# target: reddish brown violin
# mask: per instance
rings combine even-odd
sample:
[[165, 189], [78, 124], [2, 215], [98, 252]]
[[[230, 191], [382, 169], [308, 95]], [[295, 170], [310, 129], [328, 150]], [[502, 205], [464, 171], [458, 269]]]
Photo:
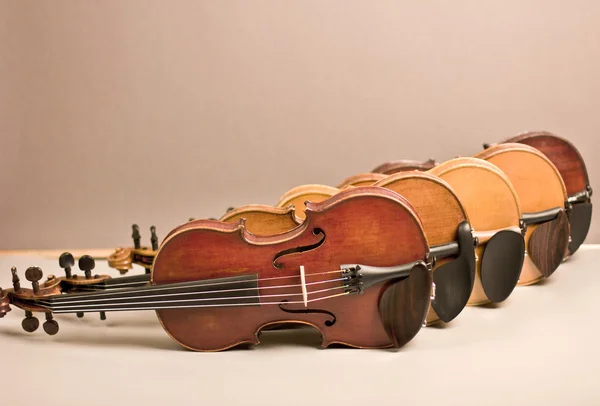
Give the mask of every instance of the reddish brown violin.
[[[244, 222], [231, 224], [210, 220], [192, 221], [173, 230], [162, 243], [154, 260], [150, 284], [136, 287], [122, 287], [108, 292], [61, 293], [73, 279], [73, 275], [49, 280], [40, 285], [42, 274], [38, 267], [27, 269], [26, 278], [34, 284], [31, 290], [17, 285], [0, 293], [0, 311], [7, 312], [12, 305], [26, 310], [26, 321], [36, 312], [44, 313], [50, 322], [55, 313], [103, 312], [137, 310], [155, 310], [165, 330], [175, 341], [190, 349], [202, 351], [218, 351], [246, 343], [257, 344], [260, 331], [266, 326], [281, 323], [299, 323], [313, 326], [322, 333], [324, 347], [336, 343], [361, 348], [400, 347], [413, 338], [424, 322], [432, 295], [432, 281], [429, 248], [420, 220], [411, 205], [397, 193], [381, 188], [364, 187], [345, 190], [321, 203], [307, 204], [305, 221], [287, 233], [271, 236], [257, 236], [245, 231]], [[85, 279], [103, 279], [92, 275], [87, 269]], [[45, 328], [48, 333], [55, 333], [56, 327]]]
[[[538, 150], [546, 156], [558, 170], [565, 185], [571, 209], [569, 217], [570, 227], [570, 239], [568, 247], [570, 256], [575, 252], [584, 241], [590, 228], [592, 213], [592, 204], [591, 200], [592, 192], [585, 163], [581, 155], [574, 145], [567, 140], [549, 132], [543, 131], [529, 131], [506, 140], [501, 143], [519, 143], [528, 145]], [[490, 144], [484, 144], [484, 148], [490, 148]]]

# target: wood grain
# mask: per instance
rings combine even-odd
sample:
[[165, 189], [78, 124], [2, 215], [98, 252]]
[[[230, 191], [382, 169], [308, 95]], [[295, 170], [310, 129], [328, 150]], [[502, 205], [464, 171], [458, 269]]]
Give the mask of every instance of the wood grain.
[[300, 224], [295, 213], [295, 209], [291, 205], [285, 208], [280, 208], [263, 205], [249, 205], [236, 208], [224, 214], [219, 220], [228, 223], [239, 223], [241, 219], [244, 219], [246, 231], [258, 235], [269, 235], [278, 234], [289, 231]]
[[503, 141], [503, 143], [519, 143], [528, 145], [542, 152], [553, 164], [559, 171], [564, 183], [569, 196], [586, 190], [586, 186], [589, 185], [589, 181], [587, 169], [584, 161], [581, 155], [575, 146], [567, 140], [547, 131], [529, 131]]
[[[464, 221], [468, 221], [467, 213], [449, 184], [438, 177], [428, 173], [420, 172], [404, 172], [388, 176], [374, 184], [375, 186], [387, 188], [398, 193], [407, 199], [414, 207], [422, 221], [425, 233], [431, 246], [442, 245], [456, 241], [457, 226]], [[427, 325], [432, 325], [441, 321], [434, 310], [430, 305], [426, 320]], [[442, 259], [437, 262], [433, 272], [440, 266], [450, 261], [452, 259]]]

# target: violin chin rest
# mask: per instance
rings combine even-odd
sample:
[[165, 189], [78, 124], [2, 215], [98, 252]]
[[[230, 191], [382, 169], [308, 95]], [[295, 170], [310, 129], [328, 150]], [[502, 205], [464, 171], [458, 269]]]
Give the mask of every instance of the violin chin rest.
[[390, 283], [385, 289], [380, 298], [378, 305], [379, 312], [384, 328], [394, 347], [400, 348], [410, 341], [419, 331], [424, 324], [431, 300], [432, 282], [431, 273], [424, 264], [417, 264], [412, 269], [409, 276], [399, 281]]
[[564, 211], [560, 211], [556, 218], [538, 225], [532, 233], [528, 243], [528, 255], [545, 278], [550, 277], [562, 262], [569, 243], [569, 223], [567, 215]]
[[569, 252], [571, 255], [576, 252], [587, 236], [590, 227], [592, 215], [592, 202], [576, 203], [572, 206], [572, 210], [570, 216], [570, 232], [571, 240], [569, 244]]

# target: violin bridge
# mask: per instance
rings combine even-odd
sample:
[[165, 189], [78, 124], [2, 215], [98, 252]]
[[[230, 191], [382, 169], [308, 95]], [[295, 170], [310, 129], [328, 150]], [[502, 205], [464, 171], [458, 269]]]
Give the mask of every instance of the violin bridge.
[[302, 266], [301, 264], [300, 269], [301, 286], [302, 292], [303, 300], [305, 307], [308, 307], [308, 300], [306, 284], [305, 271], [303, 264]]

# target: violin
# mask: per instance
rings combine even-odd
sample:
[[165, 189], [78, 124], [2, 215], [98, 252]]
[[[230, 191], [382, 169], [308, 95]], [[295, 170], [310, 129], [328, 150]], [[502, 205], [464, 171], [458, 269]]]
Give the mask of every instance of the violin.
[[[531, 146], [543, 153], [559, 171], [566, 188], [571, 209], [569, 218], [570, 226], [570, 240], [568, 250], [570, 255], [574, 254], [587, 236], [591, 224], [592, 210], [592, 204], [591, 199], [592, 191], [585, 163], [581, 155], [575, 146], [567, 140], [549, 132], [543, 131], [529, 131], [506, 140], [501, 143], [518, 143]], [[489, 148], [491, 144], [484, 144], [484, 148]]]
[[398, 173], [386, 177], [372, 185], [393, 190], [407, 199], [414, 207], [422, 221], [425, 234], [429, 242], [433, 268], [433, 280], [436, 294], [426, 319], [428, 326], [442, 321], [447, 323], [457, 317], [467, 304], [473, 290], [476, 270], [475, 251], [475, 239], [472, 232], [467, 211], [450, 185], [439, 177], [425, 172], [412, 171]]
[[473, 290], [468, 305], [481, 305], [492, 302], [496, 304], [507, 299], [513, 291], [521, 274], [525, 255], [524, 228], [518, 195], [508, 177], [494, 165], [484, 160], [473, 158], [455, 158], [437, 165], [427, 172], [439, 177], [448, 183], [464, 207], [475, 238], [475, 252], [476, 272]]
[[233, 224], [210, 220], [191, 221], [172, 230], [159, 247], [152, 269], [150, 284], [130, 288], [124, 287], [108, 292], [62, 293], [63, 281], [40, 285], [41, 271], [26, 271], [26, 278], [32, 282], [32, 290], [17, 286], [0, 292], [0, 309], [6, 313], [12, 305], [31, 313], [41, 312], [51, 319], [53, 314], [139, 310], [155, 310], [162, 326], [171, 338], [186, 348], [199, 351], [218, 351], [246, 344], [259, 344], [259, 332], [267, 325], [282, 323], [298, 323], [313, 326], [322, 333], [322, 347], [339, 344], [357, 348], [380, 348], [401, 347], [416, 335], [424, 322], [433, 292], [429, 246], [419, 217], [407, 200], [391, 190], [365, 187], [345, 190], [320, 203], [306, 203], [306, 221], [289, 232], [273, 236], [256, 236], [246, 231], [243, 220]]
[[402, 160], [392, 161], [386, 162], [374, 168], [371, 172], [375, 173], [379, 173], [387, 175], [395, 174], [395, 173], [407, 171], [426, 171], [432, 168], [438, 164], [433, 158], [429, 158], [429, 159], [425, 161], [409, 160]]
[[567, 254], [569, 239], [569, 215], [570, 209], [566, 189], [561, 176], [557, 169], [547, 157], [536, 149], [527, 145], [515, 143], [506, 143], [493, 146], [480, 152], [474, 156], [483, 159], [493, 164], [502, 170], [510, 180], [518, 195], [526, 232], [525, 238], [526, 248], [526, 256], [520, 281], [520, 285], [529, 285], [537, 282], [552, 275]]

